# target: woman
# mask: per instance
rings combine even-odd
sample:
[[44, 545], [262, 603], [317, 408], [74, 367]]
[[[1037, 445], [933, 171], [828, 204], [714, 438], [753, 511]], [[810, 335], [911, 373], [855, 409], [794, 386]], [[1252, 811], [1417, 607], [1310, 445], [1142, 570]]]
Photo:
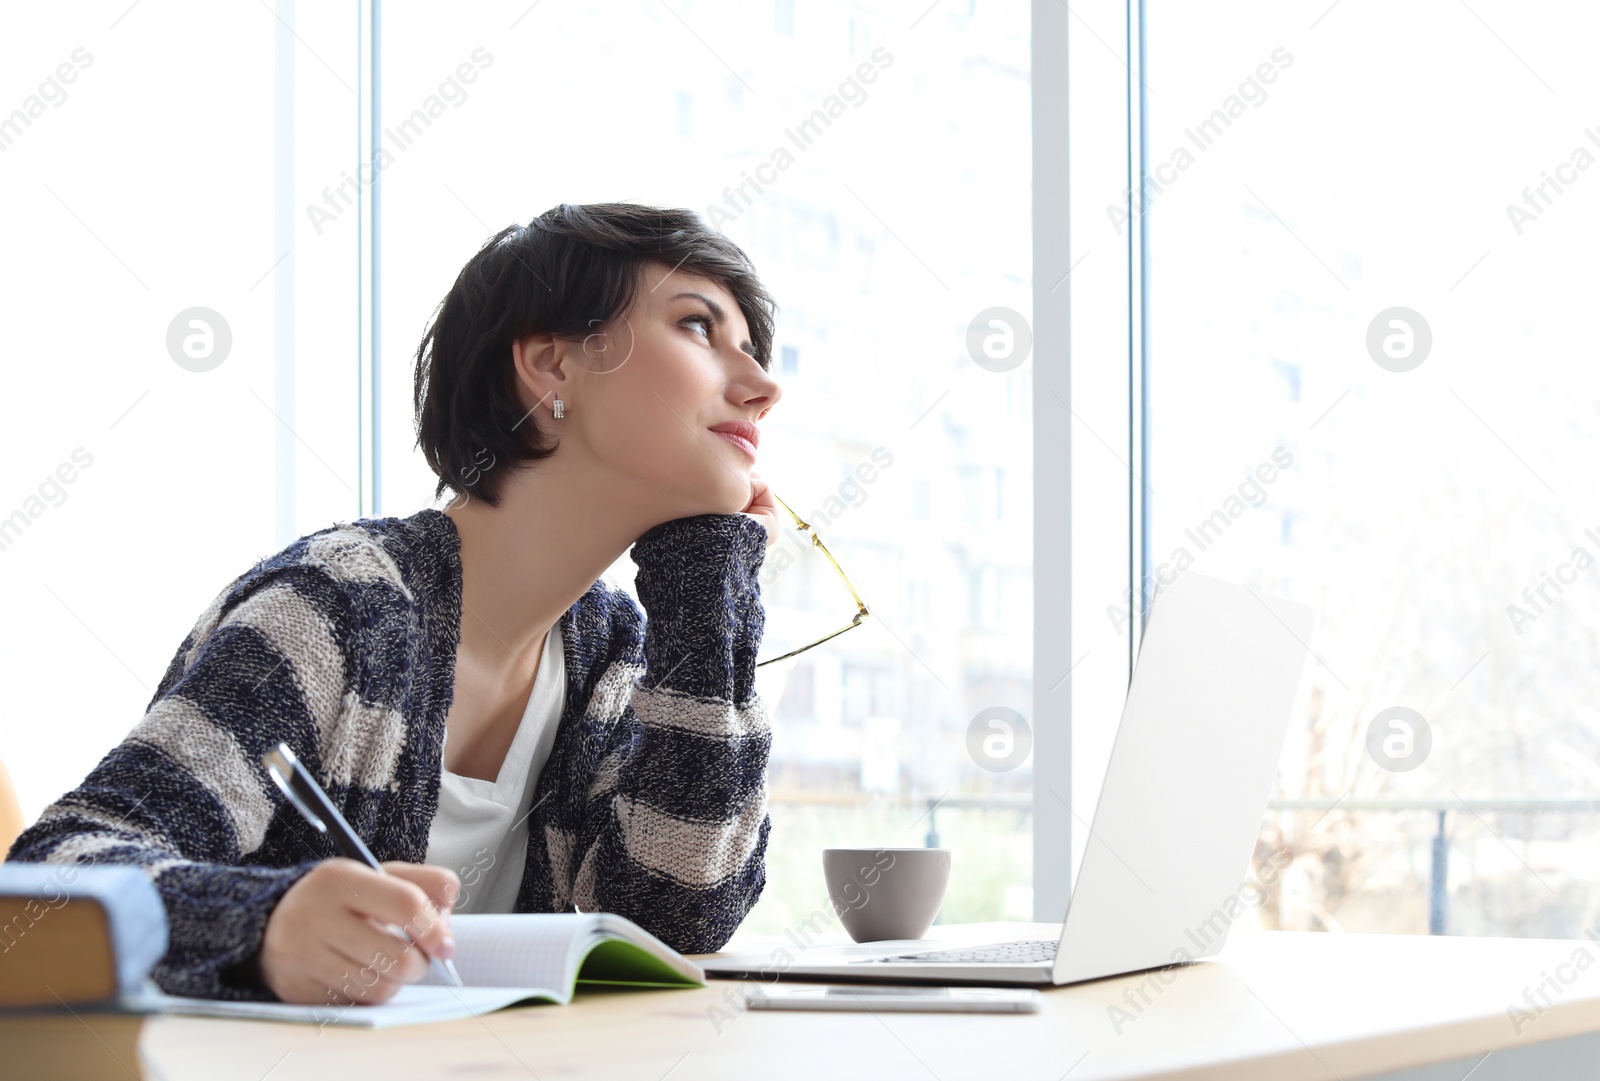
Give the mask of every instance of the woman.
[[[217, 597], [179, 648], [140, 724], [15, 842], [12, 859], [141, 864], [163, 894], [171, 943], [153, 976], [171, 994], [316, 1003], [381, 1002], [426, 971], [428, 956], [450, 957], [449, 911], [619, 912], [684, 953], [719, 949], [758, 898], [765, 882], [767, 715], [752, 686], [763, 621], [756, 573], [778, 530], [773, 497], [753, 471], [759, 424], [781, 396], [769, 373], [774, 306], [744, 252], [690, 212], [624, 204], [564, 205], [493, 236], [459, 274], [416, 353], [417, 442], [452, 500], [446, 509], [337, 525], [302, 538], [243, 574]], [[282, 739], [296, 751], [385, 867], [384, 875], [342, 857], [276, 791], [259, 759]], [[598, 576], [632, 546], [643, 609]], [[421, 950], [402, 946], [381, 925], [413, 929]]]

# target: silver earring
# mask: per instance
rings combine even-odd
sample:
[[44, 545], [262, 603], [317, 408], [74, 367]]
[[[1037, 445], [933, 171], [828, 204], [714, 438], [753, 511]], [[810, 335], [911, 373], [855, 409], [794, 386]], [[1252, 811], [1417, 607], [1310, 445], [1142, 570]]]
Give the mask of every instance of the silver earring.
[[555, 398], [553, 401], [553, 417], [561, 420], [564, 416], [564, 404], [561, 398]]

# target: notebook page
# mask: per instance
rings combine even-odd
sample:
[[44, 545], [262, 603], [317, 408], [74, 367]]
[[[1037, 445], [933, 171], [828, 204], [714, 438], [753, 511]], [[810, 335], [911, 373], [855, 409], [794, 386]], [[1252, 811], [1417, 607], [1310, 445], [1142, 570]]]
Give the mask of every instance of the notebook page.
[[564, 997], [553, 991], [522, 987], [435, 987], [407, 984], [386, 1002], [374, 1005], [300, 1005], [278, 1002], [231, 1001], [180, 997], [157, 993], [124, 1000], [123, 1007], [131, 1012], [153, 1012], [239, 1019], [268, 1020], [375, 1029], [483, 1015], [526, 1000], [559, 1000]]
[[[595, 929], [595, 915], [571, 913], [519, 914], [464, 914], [451, 916], [451, 930], [458, 944], [454, 964], [467, 987], [544, 988], [560, 989], [564, 1001], [575, 973], [571, 970], [577, 945]], [[446, 979], [433, 966], [420, 982], [425, 985], [444, 985]]]

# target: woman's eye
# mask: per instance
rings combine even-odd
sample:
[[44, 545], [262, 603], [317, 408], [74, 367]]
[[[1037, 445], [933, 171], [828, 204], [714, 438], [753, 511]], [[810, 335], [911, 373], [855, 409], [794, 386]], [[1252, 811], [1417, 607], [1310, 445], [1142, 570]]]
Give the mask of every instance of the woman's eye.
[[687, 317], [683, 322], [686, 324], [694, 324], [702, 326], [705, 330], [707, 339], [709, 339], [713, 324], [711, 320], [708, 316], [701, 314], [698, 314]]

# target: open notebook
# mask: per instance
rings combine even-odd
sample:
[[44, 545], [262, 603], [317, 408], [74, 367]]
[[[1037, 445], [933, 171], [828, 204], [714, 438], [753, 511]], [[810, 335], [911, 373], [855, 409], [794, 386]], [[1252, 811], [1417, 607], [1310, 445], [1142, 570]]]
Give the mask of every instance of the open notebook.
[[449, 987], [434, 967], [420, 983], [407, 985], [382, 1005], [306, 1006], [274, 1002], [240, 1002], [176, 997], [157, 993], [123, 1001], [126, 1008], [142, 1011], [378, 1028], [476, 1016], [530, 1000], [568, 1004], [579, 984], [658, 988], [697, 986], [706, 983], [703, 971], [631, 921], [611, 913], [560, 913], [556, 914], [468, 914], [452, 916], [452, 930], [457, 942], [455, 964], [466, 987]]

